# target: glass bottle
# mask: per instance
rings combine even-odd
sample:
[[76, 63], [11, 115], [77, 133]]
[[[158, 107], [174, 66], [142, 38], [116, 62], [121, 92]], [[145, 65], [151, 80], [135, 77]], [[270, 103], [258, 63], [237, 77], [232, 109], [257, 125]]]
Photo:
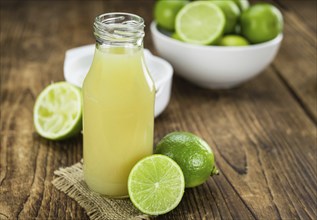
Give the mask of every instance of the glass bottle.
[[136, 15], [125, 13], [107, 13], [96, 17], [94, 24], [94, 33], [96, 40], [96, 48], [92, 64], [83, 84], [83, 139], [84, 179], [91, 190], [112, 197], [128, 197], [127, 182], [129, 172], [138, 160], [153, 153], [154, 109], [155, 87], [145, 63], [143, 51], [144, 23], [142, 18]]

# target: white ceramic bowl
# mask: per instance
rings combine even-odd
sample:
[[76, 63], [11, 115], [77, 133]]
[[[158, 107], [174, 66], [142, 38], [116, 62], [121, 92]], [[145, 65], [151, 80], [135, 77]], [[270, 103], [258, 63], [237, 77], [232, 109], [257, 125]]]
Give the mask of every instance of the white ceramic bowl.
[[175, 73], [196, 84], [204, 88], [221, 89], [232, 88], [248, 80], [262, 72], [273, 60], [277, 53], [283, 37], [282, 33], [271, 41], [255, 45], [237, 47], [207, 46], [194, 45], [186, 43], [173, 39], [162, 33], [158, 30], [155, 22], [152, 22], [151, 27], [151, 32], [153, 41], [159, 55], [171, 63], [175, 70]]
[[[151, 54], [149, 50], [145, 49], [144, 52], [145, 61], [152, 77], [156, 87], [155, 108], [155, 117], [162, 113], [167, 106], [169, 102], [171, 93], [172, 81], [173, 69], [171, 65], [166, 61], [162, 59]], [[95, 45], [87, 45], [80, 47], [71, 49], [66, 51], [64, 63], [64, 77], [66, 81], [75, 85], [81, 87], [84, 79], [89, 69], [92, 62], [95, 48]]]

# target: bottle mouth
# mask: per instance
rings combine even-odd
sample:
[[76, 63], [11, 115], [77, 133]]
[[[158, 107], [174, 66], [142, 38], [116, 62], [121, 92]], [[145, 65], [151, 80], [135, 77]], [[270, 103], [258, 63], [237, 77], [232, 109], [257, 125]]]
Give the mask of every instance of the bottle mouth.
[[94, 34], [98, 43], [104, 44], [108, 44], [113, 45], [120, 44], [120, 45], [124, 44], [141, 45], [143, 41], [144, 33], [144, 21], [141, 17], [134, 14], [118, 12], [108, 13], [102, 14], [96, 17], [94, 23]]

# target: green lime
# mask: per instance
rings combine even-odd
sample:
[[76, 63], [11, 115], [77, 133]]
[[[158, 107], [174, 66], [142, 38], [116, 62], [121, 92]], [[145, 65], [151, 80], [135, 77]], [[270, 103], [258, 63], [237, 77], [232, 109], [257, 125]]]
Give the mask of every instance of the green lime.
[[235, 27], [234, 30], [234, 34], [239, 35], [241, 35], [241, 27], [239, 22]]
[[172, 132], [164, 137], [158, 144], [156, 147], [156, 153], [165, 155], [173, 159], [181, 168], [183, 172], [185, 179], [185, 187], [194, 187], [199, 185], [205, 182], [209, 176], [219, 173], [214, 163], [214, 156], [212, 151], [207, 143], [203, 140], [197, 136], [191, 133], [185, 132]]
[[240, 14], [240, 10], [238, 6], [232, 1], [215, 0], [211, 0], [211, 2], [219, 6], [224, 13], [226, 19], [226, 23], [224, 29], [224, 33], [233, 33], [235, 29], [235, 27], [238, 21]]
[[249, 42], [243, 37], [239, 35], [227, 35], [220, 39], [220, 40], [218, 44], [218, 45], [223, 46], [245, 46], [249, 45]]
[[242, 12], [246, 10], [250, 7], [250, 4], [248, 0], [233, 0], [237, 5], [241, 11]]
[[179, 11], [176, 17], [176, 23], [175, 25], [176, 31], [179, 36], [184, 42], [201, 45], [206, 45], [214, 43], [222, 34], [225, 26], [225, 18], [224, 14], [220, 8], [216, 5], [211, 2], [199, 1], [196, 2], [192, 2], [188, 4]]
[[184, 193], [185, 184], [184, 177], [181, 169], [177, 164], [177, 163], [168, 157], [159, 154], [149, 156], [142, 159], [133, 167], [129, 175], [128, 182], [128, 190], [130, 198], [135, 207], [145, 214], [154, 215], [159, 215], [167, 213], [176, 207], [180, 202]]
[[49, 85], [45, 88], [39, 95], [36, 100], [33, 113], [35, 129], [42, 137], [53, 140], [62, 140], [77, 134], [81, 131], [82, 125], [82, 103], [81, 92], [79, 88], [66, 82], [60, 82]]
[[163, 28], [172, 31], [175, 29], [175, 21], [176, 15], [181, 8], [188, 3], [186, 2], [188, 1], [174, 0], [173, 1], [167, 0], [160, 0], [162, 1], [157, 1], [154, 7], [154, 18], [158, 25]]
[[264, 3], [256, 4], [252, 6], [247, 10], [243, 12], [240, 18], [241, 30], [242, 35], [247, 38], [250, 42], [255, 44], [265, 42], [273, 39], [281, 33], [283, 28], [283, 18], [281, 12], [274, 6], [270, 4]]
[[173, 33], [172, 33], [171, 37], [176, 40], [182, 41], [182, 40], [176, 32], [175, 32]]

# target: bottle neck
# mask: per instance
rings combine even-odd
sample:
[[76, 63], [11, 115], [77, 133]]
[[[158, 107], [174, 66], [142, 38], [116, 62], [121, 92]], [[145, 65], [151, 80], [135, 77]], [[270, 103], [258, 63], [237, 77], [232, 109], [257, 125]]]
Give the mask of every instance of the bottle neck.
[[135, 55], [141, 53], [143, 54], [143, 44], [139, 45], [134, 45], [120, 44], [116, 45], [102, 44], [97, 41], [96, 44], [96, 50], [104, 54], [121, 55], [126, 55], [130, 54], [131, 55]]
[[118, 47], [119, 48], [143, 48], [144, 26], [144, 22], [142, 18], [136, 15], [127, 13], [106, 13], [96, 17], [94, 23], [94, 34], [96, 39], [97, 47], [100, 48]]

